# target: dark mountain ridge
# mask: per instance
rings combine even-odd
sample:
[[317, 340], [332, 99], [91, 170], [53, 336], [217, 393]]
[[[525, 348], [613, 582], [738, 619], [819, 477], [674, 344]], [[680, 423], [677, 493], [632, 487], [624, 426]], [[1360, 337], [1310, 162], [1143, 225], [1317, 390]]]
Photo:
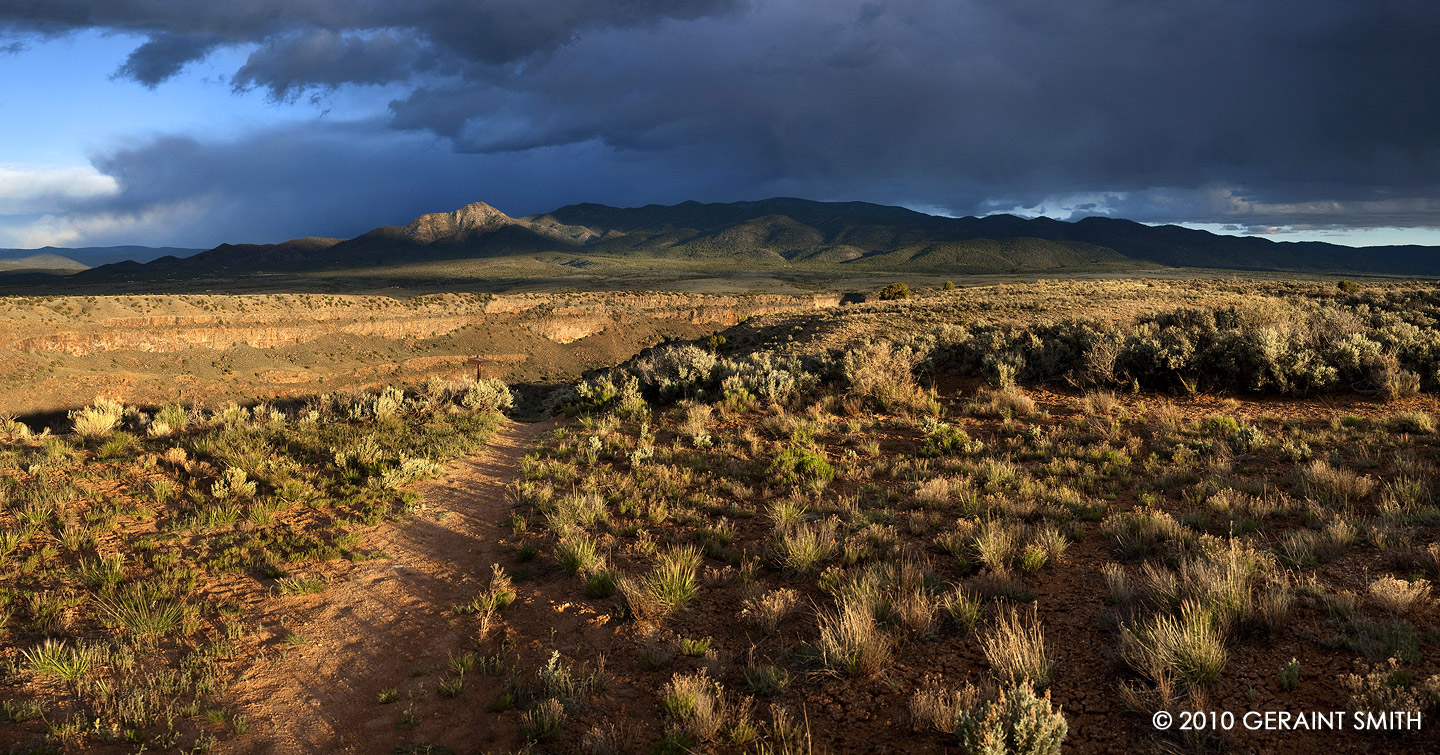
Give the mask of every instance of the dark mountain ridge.
[[562, 254], [576, 257], [671, 258], [724, 266], [745, 265], [955, 274], [1136, 269], [1156, 266], [1440, 276], [1440, 248], [1411, 246], [1353, 248], [1318, 242], [1278, 242], [1263, 238], [1226, 236], [1174, 226], [1149, 226], [1127, 220], [1093, 217], [1074, 222], [1003, 215], [955, 218], [929, 215], [904, 208], [859, 202], [822, 202], [793, 198], [776, 198], [759, 201], [708, 204], [697, 202], [622, 208], [586, 203], [515, 219], [480, 201], [452, 212], [427, 214], [404, 226], [383, 226], [349, 240], [308, 238], [267, 245], [224, 245], [186, 258], [166, 257], [144, 264], [107, 265], [77, 274], [86, 277], [331, 271], [392, 266], [419, 262]]

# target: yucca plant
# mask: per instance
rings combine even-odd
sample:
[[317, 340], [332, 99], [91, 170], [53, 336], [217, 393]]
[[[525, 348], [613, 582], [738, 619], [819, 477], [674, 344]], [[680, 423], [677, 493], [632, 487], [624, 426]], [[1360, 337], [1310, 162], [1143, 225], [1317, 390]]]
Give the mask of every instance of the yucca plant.
[[106, 623], [113, 627], [122, 629], [138, 640], [149, 640], [177, 632], [184, 625], [187, 611], [185, 606], [163, 594], [160, 590], [141, 584], [137, 584], [115, 590], [95, 601], [99, 614]]
[[89, 674], [95, 665], [96, 653], [93, 648], [85, 646], [72, 646], [63, 640], [47, 639], [40, 645], [30, 649], [21, 651], [20, 655], [23, 666], [39, 677], [53, 677], [74, 685]]
[[571, 574], [594, 571], [604, 562], [604, 558], [599, 554], [598, 543], [595, 538], [583, 534], [566, 539], [555, 546], [555, 556], [562, 566]]

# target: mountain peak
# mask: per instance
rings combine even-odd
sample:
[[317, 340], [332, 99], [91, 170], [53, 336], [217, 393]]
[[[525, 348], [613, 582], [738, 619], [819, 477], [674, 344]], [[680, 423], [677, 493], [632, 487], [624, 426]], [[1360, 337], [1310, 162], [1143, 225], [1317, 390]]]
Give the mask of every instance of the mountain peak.
[[483, 202], [474, 202], [452, 212], [424, 214], [403, 228], [404, 233], [416, 241], [426, 243], [476, 230], [489, 230], [516, 222], [511, 217]]

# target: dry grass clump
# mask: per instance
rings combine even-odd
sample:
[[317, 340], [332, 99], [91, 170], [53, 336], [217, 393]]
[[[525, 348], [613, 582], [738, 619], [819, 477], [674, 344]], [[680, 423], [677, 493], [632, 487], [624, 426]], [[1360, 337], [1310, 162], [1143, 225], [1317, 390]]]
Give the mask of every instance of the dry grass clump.
[[1223, 627], [1228, 627], [1250, 620], [1254, 614], [1253, 590], [1264, 577], [1274, 572], [1274, 560], [1271, 555], [1237, 539], [1232, 539], [1217, 547], [1212, 540], [1205, 541], [1207, 548], [1198, 556], [1181, 563], [1180, 575], [1184, 599], [1195, 601], [1209, 608]]
[[980, 562], [993, 571], [1004, 572], [1017, 555], [1017, 539], [1008, 522], [989, 520], [981, 523], [972, 540], [971, 544]]
[[1111, 538], [1122, 554], [1126, 556], [1137, 556], [1147, 554], [1160, 542], [1183, 542], [1189, 539], [1190, 532], [1169, 513], [1159, 509], [1143, 508], [1128, 512], [1117, 512], [1109, 515], [1101, 523], [1101, 532]]
[[[691, 745], [714, 742], [726, 728], [732, 729], [732, 739], [751, 740], [756, 734], [748, 723], [749, 715], [748, 700], [733, 699], [719, 682], [710, 678], [703, 669], [693, 674], [675, 674], [663, 689], [662, 708], [666, 716], [666, 730], [677, 742]], [[735, 729], [741, 729], [741, 737], [735, 737]]]
[[959, 479], [943, 475], [937, 475], [923, 480], [917, 484], [914, 494], [914, 500], [919, 504], [929, 506], [943, 505], [948, 504], [966, 494], [974, 494], [968, 478]]
[[1372, 365], [1370, 371], [1371, 381], [1382, 399], [1388, 402], [1417, 395], [1420, 390], [1421, 382], [1419, 375], [1402, 367], [1398, 358], [1394, 353], [1384, 353]]
[[1323, 534], [1312, 530], [1294, 530], [1284, 534], [1276, 547], [1277, 553], [1287, 563], [1295, 567], [1304, 568], [1317, 566], [1323, 558], [1329, 553], [1328, 544]]
[[1046, 652], [1043, 631], [1036, 608], [1032, 606], [1028, 614], [1024, 617], [1014, 608], [1000, 614], [994, 627], [981, 638], [982, 648], [995, 676], [1003, 683], [1014, 686], [1026, 683], [1041, 688], [1048, 686], [1054, 675], [1055, 665]]
[[1435, 419], [1425, 411], [1402, 411], [1395, 414], [1389, 422], [1389, 426], [1396, 431], [1417, 434], [1429, 434], [1436, 431]]
[[944, 595], [940, 602], [940, 609], [961, 632], [969, 632], [978, 624], [982, 613], [982, 599], [958, 586]]
[[836, 546], [836, 532], [837, 522], [833, 517], [819, 522], [793, 525], [777, 532], [775, 542], [776, 553], [780, 562], [787, 568], [800, 573], [808, 573], [814, 571], [833, 554]]
[[1376, 487], [1376, 481], [1368, 475], [1359, 475], [1348, 469], [1341, 467], [1334, 467], [1324, 460], [1316, 460], [1300, 470], [1301, 486], [1305, 493], [1328, 505], [1345, 507], [1368, 496]]
[[1210, 511], [1223, 516], [1248, 516], [1256, 518], [1262, 518], [1274, 515], [1291, 504], [1282, 496], [1253, 496], [1231, 488], [1224, 488], [1210, 495], [1205, 501], [1206, 506]]
[[969, 566], [972, 546], [979, 524], [977, 520], [963, 518], [956, 520], [954, 527], [941, 533], [933, 539], [933, 543], [939, 548], [952, 556], [963, 565]]
[[549, 740], [559, 733], [565, 726], [567, 717], [564, 706], [558, 699], [550, 698], [538, 703], [520, 716], [519, 726], [522, 737], [528, 742], [539, 742]]
[[954, 735], [961, 713], [975, 707], [981, 698], [981, 691], [968, 682], [962, 687], [955, 689], [948, 687], [938, 677], [928, 676], [921, 688], [912, 694], [909, 705], [912, 722], [918, 726]]
[[1136, 670], [1158, 684], [1167, 685], [1171, 679], [1178, 678], [1193, 686], [1203, 686], [1215, 680], [1229, 658], [1225, 645], [1226, 637], [1222, 622], [1212, 610], [1191, 602], [1182, 604], [1179, 616], [1164, 614], [1122, 626], [1120, 655]]
[[74, 432], [85, 438], [100, 438], [108, 436], [119, 426], [125, 411], [123, 405], [107, 397], [97, 397], [91, 406], [71, 411], [68, 416], [72, 424]]
[[868, 566], [839, 583], [835, 589], [837, 600], [842, 604], [852, 604], [861, 606], [882, 623], [901, 629], [915, 636], [930, 636], [941, 608], [941, 599], [931, 593], [926, 582], [927, 563], [903, 556], [899, 563], [876, 563]]
[[1113, 392], [1102, 390], [1087, 393], [1079, 401], [1080, 411], [1087, 415], [1093, 416], [1108, 415], [1114, 413], [1120, 406], [1120, 402]]
[[1368, 668], [1361, 666], [1358, 673], [1342, 675], [1339, 680], [1348, 691], [1351, 710], [1382, 713], [1397, 711], [1421, 712], [1440, 704], [1440, 676], [1432, 676], [1422, 681], [1416, 680], [1412, 672], [1402, 667], [1394, 657], [1383, 663]]
[[565, 537], [596, 528], [610, 521], [610, 511], [604, 498], [595, 492], [584, 492], [565, 495], [550, 501], [546, 487], [540, 487], [535, 489], [532, 495], [544, 496], [548, 502], [538, 508], [544, 515], [547, 529], [558, 537]]
[[554, 553], [556, 558], [569, 574], [589, 574], [603, 568], [605, 563], [605, 558], [599, 551], [599, 544], [596, 538], [586, 535], [575, 535], [556, 544]]
[[849, 388], [847, 406], [851, 414], [860, 414], [866, 406], [885, 412], [908, 412], [928, 410], [934, 399], [914, 382], [913, 370], [922, 355], [908, 348], [898, 348], [886, 341], [878, 341], [850, 349], [844, 354], [842, 366]]
[[713, 413], [712, 407], [707, 404], [692, 402], [683, 402], [681, 407], [683, 418], [677, 429], [682, 434], [693, 439], [708, 436], [709, 427]]
[[1150, 420], [1166, 431], [1173, 432], [1178, 431], [1184, 423], [1184, 415], [1172, 400], [1163, 399], [1157, 401], [1149, 413]]
[[627, 727], [618, 726], [612, 721], [607, 721], [602, 724], [591, 725], [581, 736], [579, 744], [579, 752], [589, 755], [619, 755], [632, 750], [627, 746], [634, 738], [634, 732]]
[[1015, 417], [1027, 416], [1035, 410], [1035, 402], [1019, 388], [1014, 385], [995, 389], [980, 389], [967, 406], [968, 411], [976, 416]]
[[819, 618], [819, 636], [817, 644], [821, 662], [826, 668], [852, 676], [867, 676], [880, 672], [890, 664], [894, 650], [894, 642], [868, 607], [856, 601], [842, 601], [836, 610], [822, 613]]
[[788, 588], [780, 588], [746, 600], [742, 604], [741, 617], [768, 633], [773, 633], [790, 614], [798, 601], [799, 595], [796, 591]]
[[1440, 580], [1440, 543], [1432, 542], [1423, 549], [1414, 549], [1410, 552], [1409, 557], [1416, 567], [1429, 574], [1433, 580]]
[[1136, 597], [1135, 591], [1123, 566], [1113, 562], [1107, 562], [1102, 567], [1102, 576], [1106, 585], [1107, 597], [1111, 603], [1119, 607], [1123, 610], [1127, 610], [1134, 604]]
[[1260, 621], [1271, 634], [1278, 634], [1288, 626], [1291, 613], [1298, 601], [1294, 588], [1288, 579], [1281, 578], [1273, 582], [1257, 595], [1255, 603], [1255, 612]]
[[1368, 591], [1371, 599], [1385, 610], [1396, 615], [1404, 615], [1422, 609], [1431, 603], [1430, 584], [1424, 580], [1406, 581], [1387, 575], [1376, 580], [1369, 585]]

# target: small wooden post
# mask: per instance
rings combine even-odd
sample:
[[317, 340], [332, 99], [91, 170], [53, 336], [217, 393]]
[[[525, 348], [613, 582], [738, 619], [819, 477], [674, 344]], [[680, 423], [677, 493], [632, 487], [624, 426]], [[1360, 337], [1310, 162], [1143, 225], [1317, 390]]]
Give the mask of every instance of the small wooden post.
[[479, 357], [472, 357], [465, 360], [469, 363], [472, 363], [476, 365], [476, 377], [477, 381], [482, 379], [482, 369], [484, 365], [494, 363], [495, 360]]

